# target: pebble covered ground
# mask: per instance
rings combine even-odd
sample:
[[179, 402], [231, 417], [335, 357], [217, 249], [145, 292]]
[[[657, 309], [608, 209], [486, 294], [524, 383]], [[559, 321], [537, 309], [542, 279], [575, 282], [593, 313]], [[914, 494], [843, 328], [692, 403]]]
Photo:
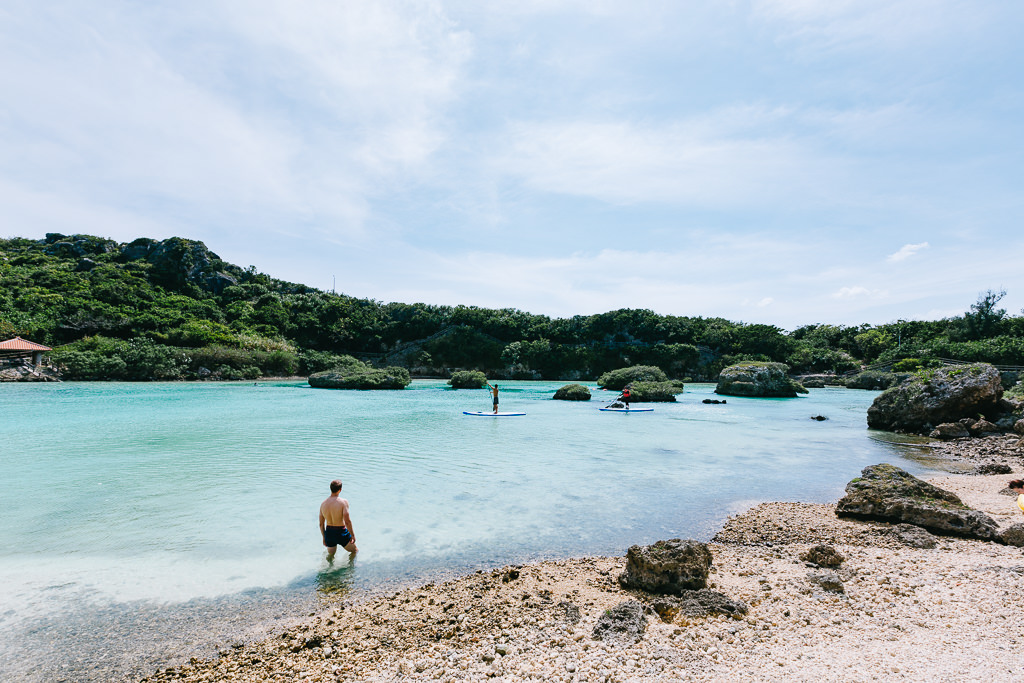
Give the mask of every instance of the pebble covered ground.
[[[654, 597], [620, 588], [617, 578], [624, 568], [625, 558], [587, 558], [552, 561], [477, 573], [440, 584], [430, 584], [359, 603], [344, 602], [270, 639], [224, 649], [219, 658], [161, 670], [146, 681], [538, 681], [846, 681], [897, 680], [962, 681], [1024, 680], [1024, 550], [982, 541], [924, 536], [928, 548], [909, 545], [899, 526], [838, 519], [831, 504], [767, 503], [729, 520], [709, 546], [714, 559], [709, 588], [750, 606], [746, 615], [697, 617], [646, 612], [646, 630], [639, 642], [594, 640], [594, 627], [607, 610], [631, 598], [650, 606]], [[989, 453], [995, 442], [982, 438], [976, 446], [960, 444], [959, 458], [1010, 463], [1015, 475], [952, 475], [933, 480], [994, 517], [1001, 526], [1024, 521], [1012, 498], [997, 493], [1009, 479], [1021, 476], [1024, 448], [1007, 440]], [[846, 559], [837, 569], [822, 569], [800, 559], [809, 548], [819, 543], [833, 545]]]

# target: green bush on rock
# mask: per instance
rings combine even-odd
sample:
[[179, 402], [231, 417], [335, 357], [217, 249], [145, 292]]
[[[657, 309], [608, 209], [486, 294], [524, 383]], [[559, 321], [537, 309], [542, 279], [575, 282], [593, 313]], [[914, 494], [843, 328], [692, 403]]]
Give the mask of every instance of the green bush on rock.
[[671, 380], [658, 382], [652, 381], [642, 381], [634, 382], [629, 385], [631, 402], [641, 403], [646, 402], [676, 402], [675, 395], [684, 392], [684, 385], [681, 381]]
[[487, 382], [486, 375], [480, 371], [455, 371], [448, 382], [454, 389], [478, 389], [484, 387]]
[[608, 390], [621, 390], [633, 382], [667, 382], [668, 378], [664, 371], [655, 366], [636, 365], [615, 370], [602, 374], [597, 381], [598, 385]]
[[563, 386], [556, 391], [553, 398], [557, 400], [578, 401], [587, 401], [591, 400], [591, 394], [590, 389], [585, 386], [578, 384], [569, 384]]
[[410, 384], [411, 378], [408, 369], [397, 367], [389, 367], [381, 369], [364, 366], [360, 368], [344, 367], [317, 373], [310, 375], [308, 380], [311, 387], [318, 388], [347, 389], [374, 390], [403, 389]]

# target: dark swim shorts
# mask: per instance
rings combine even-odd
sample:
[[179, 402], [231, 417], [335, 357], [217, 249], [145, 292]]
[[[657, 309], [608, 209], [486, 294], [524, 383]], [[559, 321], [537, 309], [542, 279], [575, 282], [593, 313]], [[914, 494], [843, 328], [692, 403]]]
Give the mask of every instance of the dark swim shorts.
[[499, 404], [499, 400], [498, 397], [494, 397], [493, 400], [493, 405], [495, 405], [495, 406]]
[[335, 547], [339, 545], [344, 547], [355, 540], [345, 526], [334, 526], [326, 525], [324, 535], [324, 542], [327, 547]]

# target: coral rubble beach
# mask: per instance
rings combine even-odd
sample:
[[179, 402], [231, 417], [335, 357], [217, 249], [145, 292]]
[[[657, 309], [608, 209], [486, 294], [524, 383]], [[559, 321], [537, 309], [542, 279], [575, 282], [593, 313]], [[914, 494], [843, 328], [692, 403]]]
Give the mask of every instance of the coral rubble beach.
[[[147, 681], [232, 681], [469, 680], [628, 681], [658, 680], [855, 681], [882, 680], [979, 681], [1024, 679], [1024, 591], [1024, 556], [1021, 548], [981, 541], [937, 536], [918, 547], [902, 526], [837, 518], [830, 504], [764, 503], [728, 521], [709, 545], [714, 561], [708, 587], [750, 606], [745, 616], [668, 616], [646, 610], [646, 631], [637, 643], [594, 640], [595, 625], [608, 610], [630, 599], [649, 605], [653, 596], [621, 588], [617, 579], [625, 565], [625, 557], [558, 560], [477, 573], [440, 584], [431, 584], [360, 602], [343, 601], [274, 637], [223, 650], [219, 658], [156, 671]], [[1008, 480], [1021, 477], [1024, 443], [1015, 439], [997, 437], [959, 441], [938, 449], [963, 464], [1001, 463], [1014, 469], [1011, 475], [951, 474], [929, 480], [960, 495], [966, 504], [990, 514], [1003, 527], [1023, 520], [1012, 497], [998, 494]], [[813, 579], [820, 570], [800, 558], [816, 544], [830, 544], [846, 558], [831, 583]]]

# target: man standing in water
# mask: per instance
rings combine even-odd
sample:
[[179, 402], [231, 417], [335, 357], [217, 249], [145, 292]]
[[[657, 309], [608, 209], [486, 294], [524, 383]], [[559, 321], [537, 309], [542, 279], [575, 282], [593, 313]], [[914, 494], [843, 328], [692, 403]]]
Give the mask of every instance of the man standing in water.
[[490, 388], [493, 396], [493, 411], [496, 415], [498, 411], [499, 401], [499, 391], [498, 384], [492, 385], [485, 380], [486, 385]]
[[357, 548], [350, 518], [348, 501], [340, 497], [343, 482], [339, 479], [330, 483], [331, 494], [320, 506], [319, 524], [324, 546], [328, 548], [327, 560], [332, 561], [338, 545], [342, 546], [345, 550], [351, 553], [357, 553]]

